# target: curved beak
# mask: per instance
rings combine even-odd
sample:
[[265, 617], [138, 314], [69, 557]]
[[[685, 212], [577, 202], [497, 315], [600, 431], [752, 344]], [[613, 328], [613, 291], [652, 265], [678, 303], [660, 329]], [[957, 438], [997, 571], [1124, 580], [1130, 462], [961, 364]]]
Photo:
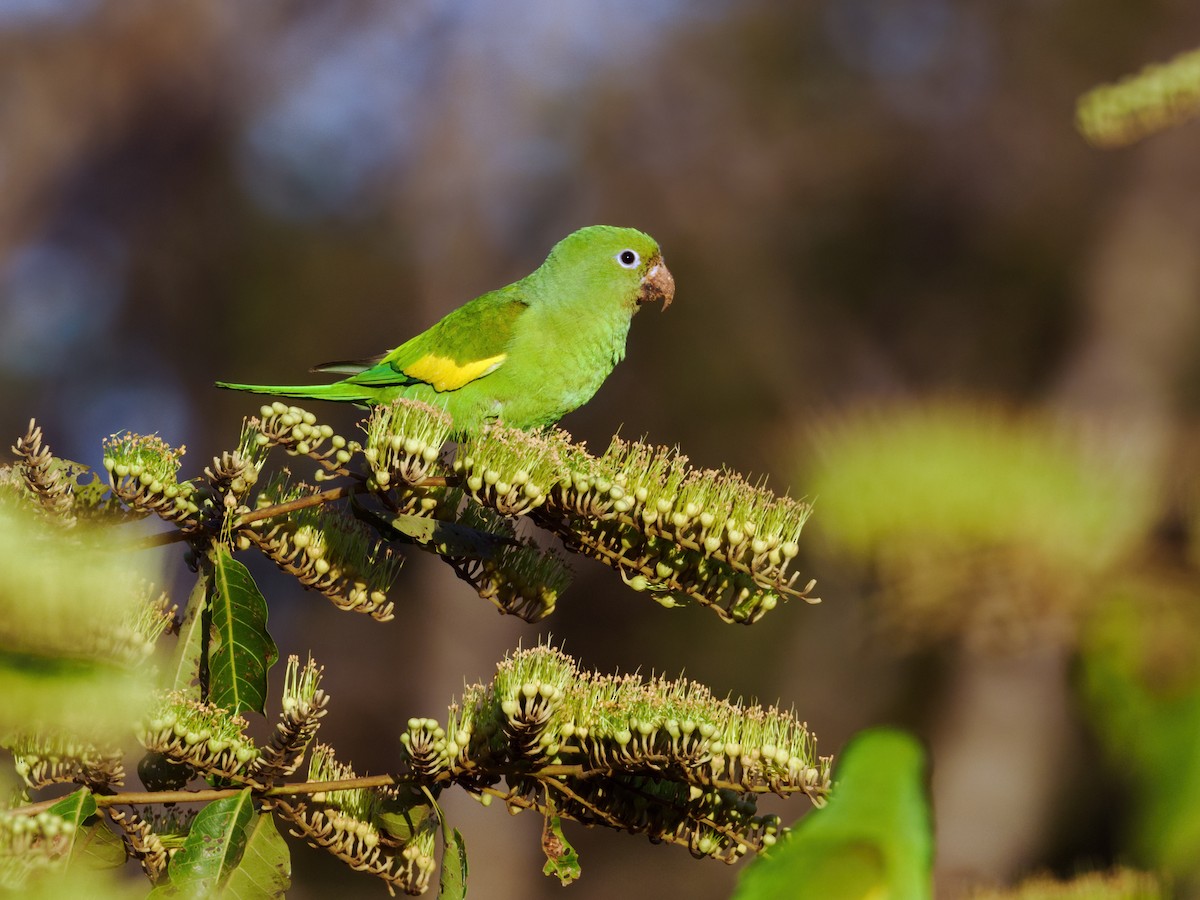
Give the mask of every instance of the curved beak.
[[641, 282], [641, 292], [638, 298], [639, 304], [644, 304], [661, 300], [663, 312], [670, 305], [674, 297], [675, 285], [674, 278], [659, 255], [653, 260], [653, 264]]

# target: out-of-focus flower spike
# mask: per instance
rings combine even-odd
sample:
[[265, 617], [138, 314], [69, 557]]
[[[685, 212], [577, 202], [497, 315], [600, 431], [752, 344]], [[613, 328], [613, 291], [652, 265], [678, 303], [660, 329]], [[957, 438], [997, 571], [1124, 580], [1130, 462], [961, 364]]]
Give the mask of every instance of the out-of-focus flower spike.
[[77, 783], [97, 789], [107, 789], [124, 783], [124, 769], [120, 748], [102, 749], [87, 741], [65, 733], [35, 735], [23, 733], [5, 739], [2, 744], [12, 755], [16, 772], [30, 789], [39, 789], [52, 784], [65, 783]]

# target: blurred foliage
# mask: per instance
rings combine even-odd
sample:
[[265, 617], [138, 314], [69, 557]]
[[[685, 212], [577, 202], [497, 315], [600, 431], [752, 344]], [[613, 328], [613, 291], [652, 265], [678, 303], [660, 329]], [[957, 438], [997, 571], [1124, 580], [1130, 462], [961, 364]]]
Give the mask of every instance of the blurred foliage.
[[1050, 876], [1039, 876], [1031, 878], [1008, 890], [981, 890], [970, 893], [971, 900], [1163, 900], [1171, 896], [1152, 874], [1126, 869], [1118, 869], [1111, 872], [1085, 874], [1069, 880], [1058, 880]]
[[6, 701], [0, 705], [0, 735], [30, 730], [67, 731], [103, 743], [123, 733], [145, 702], [152, 685], [145, 663], [161, 630], [142, 617], [148, 614], [165, 625], [161, 608], [152, 605], [157, 598], [149, 589], [150, 577], [158, 577], [154, 566], [143, 560], [132, 564], [107, 552], [101, 539], [90, 530], [64, 541], [57, 529], [0, 499], [0, 556], [5, 562], [0, 587], [0, 689]]
[[1200, 749], [1200, 617], [1197, 601], [1200, 584], [1195, 577], [1169, 578], [1162, 576], [1127, 580], [1105, 598], [1085, 631], [1082, 649], [1081, 689], [1109, 760], [1127, 782], [1131, 815], [1125, 827], [1127, 842], [1138, 864], [1174, 875], [1186, 897], [1200, 887]]
[[1104, 147], [1121, 146], [1200, 116], [1200, 50], [1195, 50], [1161, 65], [1151, 66], [1117, 84], [1095, 88], [1080, 99], [1077, 111], [1077, 123], [1081, 132], [1091, 143]]
[[954, 637], [1003, 645], [1038, 637], [1070, 640], [1074, 625], [1108, 577], [1112, 579], [1146, 535], [1155, 512], [1155, 489], [1150, 472], [1139, 466], [1137, 457], [1107, 434], [1045, 414], [1024, 413], [960, 399], [853, 413], [813, 428], [811, 464], [801, 481], [810, 488], [820, 508], [820, 531], [835, 550], [870, 566], [879, 584], [879, 597], [892, 629], [922, 643]]
[[[1091, 718], [1116, 780], [1124, 782], [1128, 817], [1121, 831], [1122, 855], [1194, 889], [1200, 834], [1197, 796], [1200, 723], [1200, 619], [1196, 618], [1197, 572], [1179, 550], [1153, 549], [1161, 489], [1139, 441], [1061, 414], [1020, 412], [960, 399], [852, 413], [812, 426], [812, 465], [803, 480], [814, 491], [820, 534], [836, 553], [867, 567], [874, 577], [880, 637], [926, 647], [945, 642], [1019, 655], [1046, 641], [1079, 653], [1081, 704]], [[1157, 896], [1154, 879], [1139, 877], [1092, 884], [1112, 896]], [[1084, 883], [1020, 887], [1012, 896], [1090, 896]]]

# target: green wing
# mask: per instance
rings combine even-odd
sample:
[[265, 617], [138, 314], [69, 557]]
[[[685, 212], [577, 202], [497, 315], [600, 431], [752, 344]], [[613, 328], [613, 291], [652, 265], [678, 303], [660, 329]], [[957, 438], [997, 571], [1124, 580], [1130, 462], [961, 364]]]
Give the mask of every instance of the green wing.
[[351, 373], [345, 382], [368, 387], [385, 387], [425, 382], [440, 391], [453, 391], [496, 370], [506, 360], [515, 325], [527, 306], [510, 287], [481, 296], [452, 312], [433, 326], [380, 358], [359, 363], [335, 363], [320, 367], [319, 371]]

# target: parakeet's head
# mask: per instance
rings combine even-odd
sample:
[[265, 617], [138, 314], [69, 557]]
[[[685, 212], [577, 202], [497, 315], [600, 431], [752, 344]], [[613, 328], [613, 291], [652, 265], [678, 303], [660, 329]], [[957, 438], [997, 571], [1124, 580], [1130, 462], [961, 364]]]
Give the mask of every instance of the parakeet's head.
[[674, 279], [664, 263], [658, 244], [649, 235], [632, 228], [597, 225], [579, 229], [557, 243], [539, 272], [558, 285], [570, 285], [595, 297], [612, 297], [633, 311], [646, 303], [662, 301], [664, 311], [674, 297]]

